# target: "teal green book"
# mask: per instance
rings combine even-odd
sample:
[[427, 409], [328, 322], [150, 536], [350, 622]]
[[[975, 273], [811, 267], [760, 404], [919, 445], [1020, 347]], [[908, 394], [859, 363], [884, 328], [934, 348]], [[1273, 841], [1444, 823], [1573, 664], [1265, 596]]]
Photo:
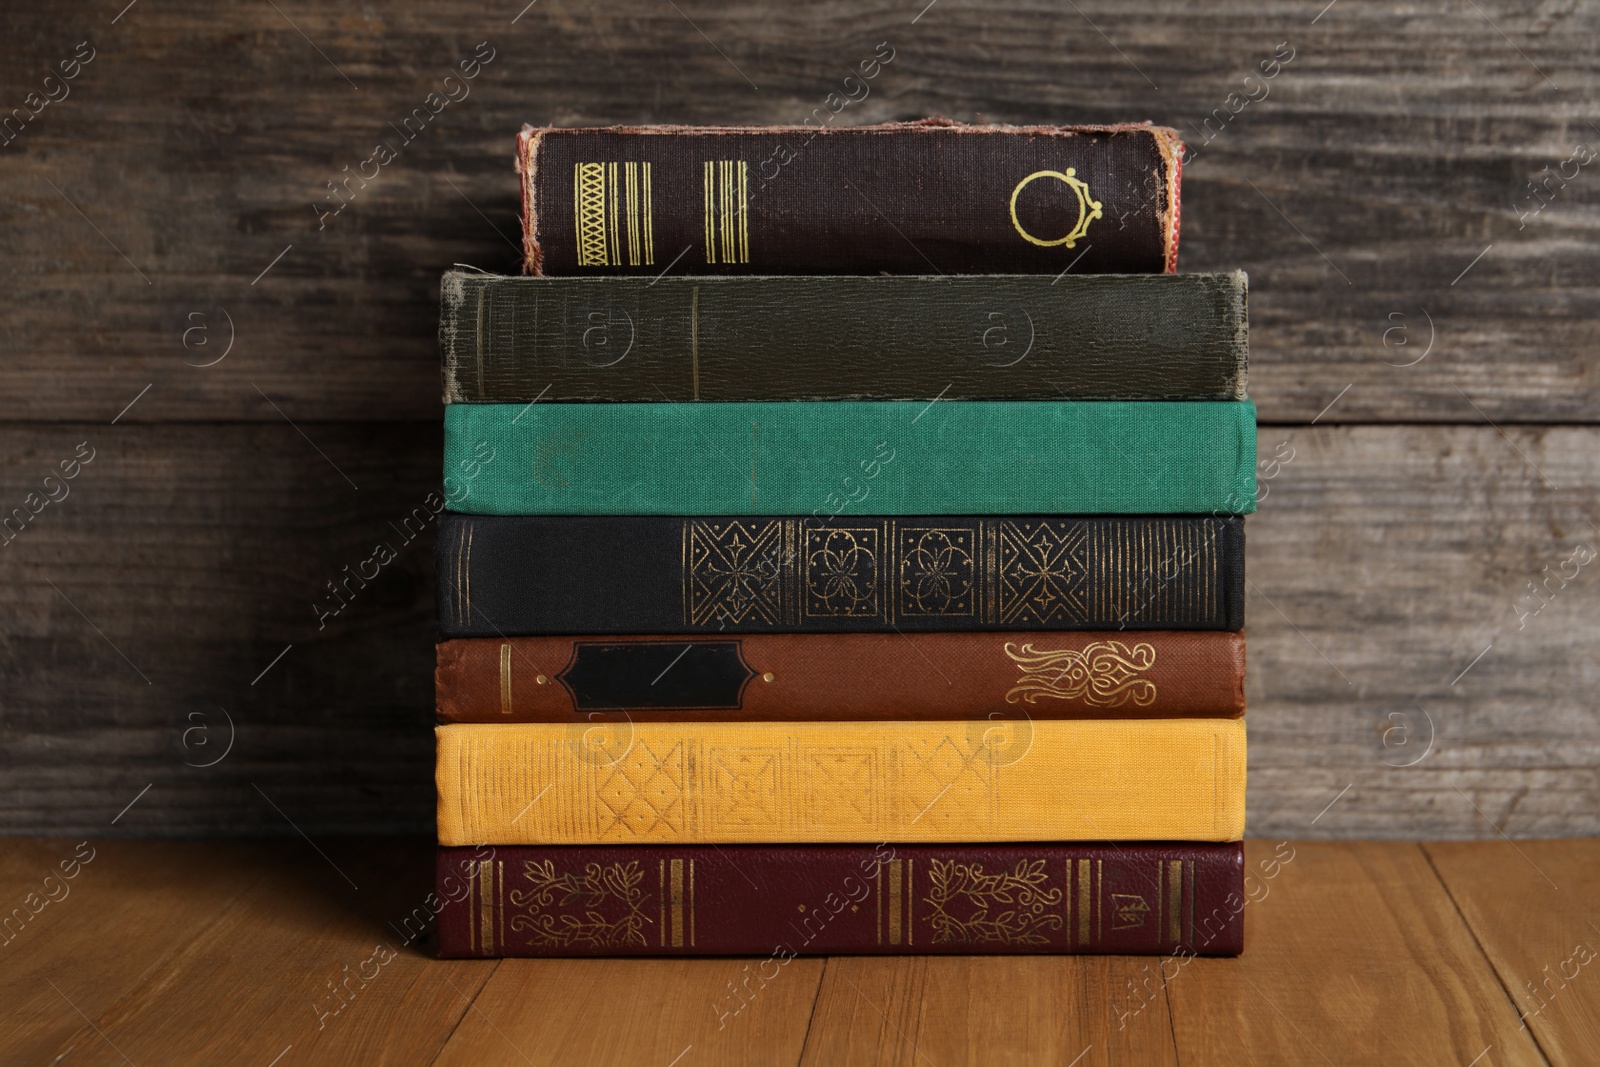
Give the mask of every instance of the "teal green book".
[[864, 402], [457, 404], [445, 407], [445, 491], [452, 511], [488, 515], [809, 515], [823, 520], [837, 515], [1250, 513], [1255, 510], [1255, 408], [1250, 401], [890, 401]]

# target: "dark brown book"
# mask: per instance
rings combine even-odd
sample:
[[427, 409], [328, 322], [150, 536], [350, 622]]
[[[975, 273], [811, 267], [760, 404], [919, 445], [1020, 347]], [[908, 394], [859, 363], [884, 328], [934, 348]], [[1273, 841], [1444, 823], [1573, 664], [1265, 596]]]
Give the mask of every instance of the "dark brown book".
[[645, 274], [815, 274], [1172, 273], [1176, 268], [1182, 143], [1174, 130], [1142, 124], [1085, 127], [968, 125], [939, 119], [858, 127], [716, 127], [654, 126], [577, 129], [522, 129], [516, 161], [523, 180], [525, 270], [532, 274], [626, 273]]
[[437, 861], [439, 955], [446, 957], [508, 957], [682, 955], [766, 955], [776, 968], [793, 956], [835, 954], [1134, 954], [1237, 955], [1243, 950], [1243, 847], [1237, 843], [1193, 843], [969, 845], [514, 847], [440, 848]]
[[735, 637], [626, 636], [597, 639], [564, 636], [457, 639], [437, 645], [436, 698], [439, 719], [452, 722], [562, 723], [590, 721], [879, 720], [1237, 717], [1244, 712], [1244, 635], [1236, 632], [1148, 631], [1140, 632], [976, 632], [805, 634], [754, 634]]

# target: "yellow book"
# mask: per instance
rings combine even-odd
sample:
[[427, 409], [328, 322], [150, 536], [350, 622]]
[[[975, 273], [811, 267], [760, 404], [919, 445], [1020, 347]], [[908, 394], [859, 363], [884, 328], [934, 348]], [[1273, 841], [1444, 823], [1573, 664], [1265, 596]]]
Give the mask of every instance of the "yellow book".
[[502, 844], [897, 842], [1096, 840], [1238, 840], [1244, 828], [1246, 764], [1245, 723], [1232, 719], [935, 722], [787, 722], [512, 724], [451, 724], [437, 727], [438, 838], [441, 845]]

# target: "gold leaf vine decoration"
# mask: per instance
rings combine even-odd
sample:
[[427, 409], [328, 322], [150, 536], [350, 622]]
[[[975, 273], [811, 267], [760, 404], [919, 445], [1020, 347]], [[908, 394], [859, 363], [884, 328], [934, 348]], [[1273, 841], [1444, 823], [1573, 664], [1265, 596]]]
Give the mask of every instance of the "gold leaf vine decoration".
[[1157, 685], [1141, 675], [1154, 666], [1156, 655], [1153, 645], [1142, 642], [1130, 647], [1118, 640], [1094, 642], [1083, 649], [1038, 650], [1031, 642], [1020, 646], [1008, 642], [1004, 649], [1022, 673], [1019, 682], [1006, 693], [1006, 701], [1034, 703], [1041, 698], [1081, 700], [1092, 707], [1116, 707], [1130, 702], [1141, 707], [1150, 705], [1157, 697]]

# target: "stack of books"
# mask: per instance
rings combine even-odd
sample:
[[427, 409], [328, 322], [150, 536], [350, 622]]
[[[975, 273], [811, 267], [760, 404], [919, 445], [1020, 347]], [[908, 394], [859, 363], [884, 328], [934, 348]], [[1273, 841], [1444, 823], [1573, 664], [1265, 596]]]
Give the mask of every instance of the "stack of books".
[[931, 120], [854, 129], [674, 127], [523, 131], [518, 145], [528, 277], [448, 272], [441, 293], [447, 511], [438, 526], [438, 937], [443, 956], [1067, 952], [1236, 955], [1242, 946], [1245, 769], [1242, 516], [1255, 504], [1255, 416], [1246, 394], [1247, 318], [1244, 274], [1176, 274], [1181, 146], [1174, 131], [1143, 124], [1089, 128], [970, 126]]

